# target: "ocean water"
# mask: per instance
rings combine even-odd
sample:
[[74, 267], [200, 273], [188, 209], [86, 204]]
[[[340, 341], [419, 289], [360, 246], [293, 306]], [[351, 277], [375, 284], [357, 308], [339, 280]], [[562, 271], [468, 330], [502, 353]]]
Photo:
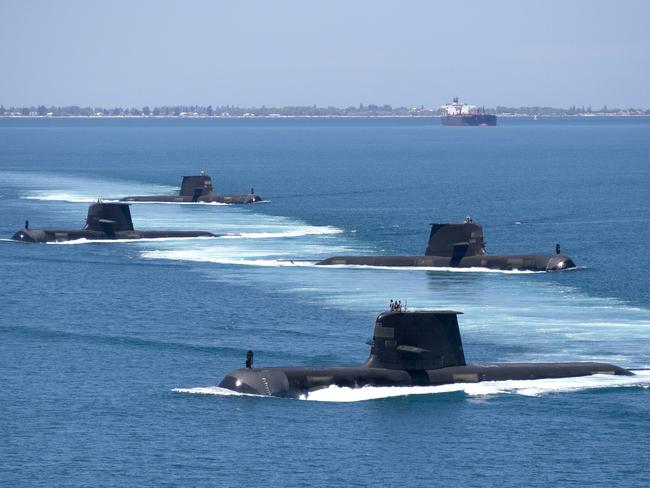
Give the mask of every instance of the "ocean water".
[[[501, 120], [497, 128], [452, 128], [419, 119], [267, 120], [0, 120], [0, 390], [0, 483], [5, 486], [421, 486], [647, 486], [650, 440], [650, 298], [648, 287], [650, 226], [650, 119], [587, 119]], [[225, 394], [215, 386], [226, 372], [243, 365], [246, 349], [254, 349], [256, 366], [357, 364], [365, 360], [375, 318], [393, 297], [408, 302], [408, 307], [458, 309], [466, 356], [470, 362], [593, 360], [612, 362], [639, 372], [635, 378], [597, 377], [416, 388], [326, 389], [304, 401]], [[239, 235], [212, 239], [173, 239], [115, 243], [86, 242], [36, 245], [7, 240], [29, 218], [31, 228], [81, 228], [89, 201], [138, 194], [171, 193], [178, 188], [181, 176], [202, 169], [210, 174], [219, 193], [247, 193], [251, 187], [267, 201], [252, 206], [132, 204], [135, 228], [204, 230]], [[580, 268], [552, 274], [314, 266], [316, 259], [339, 254], [421, 254], [432, 222], [461, 220], [468, 214], [482, 224], [491, 253], [553, 253], [556, 241]]]

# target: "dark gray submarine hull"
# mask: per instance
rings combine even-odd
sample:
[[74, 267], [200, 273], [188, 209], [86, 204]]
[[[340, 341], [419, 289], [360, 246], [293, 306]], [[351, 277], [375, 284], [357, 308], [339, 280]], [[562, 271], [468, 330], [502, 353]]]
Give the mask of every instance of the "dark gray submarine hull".
[[178, 195], [131, 196], [124, 197], [119, 201], [162, 203], [215, 203], [238, 204], [248, 204], [262, 201], [262, 198], [254, 193], [252, 188], [250, 194], [240, 195], [222, 195], [213, 192], [212, 180], [210, 176], [202, 172], [200, 175], [188, 176], [184, 176], [181, 184], [181, 188]]
[[474, 268], [482, 268], [504, 270], [537, 271], [558, 271], [575, 268], [575, 264], [570, 257], [563, 255], [484, 255], [467, 256], [459, 258], [442, 256], [339, 256], [331, 257], [316, 263], [318, 265], [351, 265], [389, 267]]
[[482, 226], [468, 219], [465, 223], [436, 223], [432, 226], [426, 250], [423, 256], [340, 256], [330, 257], [315, 264], [320, 265], [353, 265], [399, 267], [441, 267], [464, 268], [483, 268], [503, 270], [541, 271], [558, 271], [577, 267], [569, 256], [560, 255], [559, 243], [556, 247], [556, 254], [502, 255], [491, 255], [486, 252]]
[[211, 194], [207, 195], [203, 195], [197, 198], [189, 196], [159, 195], [161, 196], [126, 196], [119, 201], [132, 202], [167, 203], [214, 203], [237, 204], [252, 204], [263, 200], [257, 195], [250, 194], [244, 195], [230, 195]]
[[107, 203], [99, 202], [89, 205], [85, 227], [81, 229], [70, 230], [66, 229], [30, 229], [27, 221], [25, 227], [14, 234], [11, 239], [18, 241], [36, 243], [59, 242], [83, 239], [96, 240], [143, 239], [170, 238], [215, 237], [222, 236], [205, 231], [139, 231], [134, 229], [130, 212], [129, 205], [124, 203]]
[[475, 383], [489, 381], [528, 380], [587, 376], [597, 374], [622, 375], [633, 375], [630, 371], [608, 363], [592, 362], [477, 364], [466, 364], [457, 318], [458, 311], [422, 311], [406, 312], [399, 309], [380, 314], [376, 320], [369, 357], [362, 366], [245, 368], [228, 373], [219, 384], [220, 387], [242, 393], [296, 398], [313, 391], [335, 385], [340, 387], [359, 388], [366, 386], [385, 387], [408, 386], [430, 386], [460, 383]]
[[597, 374], [620, 375], [632, 375], [631, 371], [607, 363], [589, 362], [575, 362], [571, 363], [509, 363], [482, 365], [455, 366], [433, 370], [415, 371], [385, 369], [359, 366], [353, 367], [332, 367], [320, 368], [314, 367], [247, 369], [236, 370], [226, 375], [220, 383], [219, 387], [248, 394], [296, 398], [306, 395], [313, 391], [333, 386], [353, 388], [369, 387], [390, 387], [435, 386], [460, 383], [474, 383], [490, 381], [519, 380], [530, 380], [587, 376]]
[[34, 243], [61, 242], [83, 239], [92, 240], [119, 240], [169, 238], [217, 237], [223, 236], [222, 235], [201, 231], [120, 231], [109, 233], [101, 231], [85, 230], [70, 230], [63, 229], [59, 230], [49, 229], [21, 229], [12, 236], [12, 240]]

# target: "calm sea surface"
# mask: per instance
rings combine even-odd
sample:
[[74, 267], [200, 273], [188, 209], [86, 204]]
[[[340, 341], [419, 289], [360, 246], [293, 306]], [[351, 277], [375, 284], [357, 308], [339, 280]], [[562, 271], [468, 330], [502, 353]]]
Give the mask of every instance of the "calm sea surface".
[[[414, 308], [459, 309], [466, 356], [472, 362], [601, 360], [637, 370], [650, 367], [650, 251], [650, 119], [500, 120], [497, 128], [441, 128], [436, 120], [0, 120], [0, 325], [0, 484], [7, 486], [520, 486], [648, 486], [650, 455], [650, 375], [642, 370], [635, 380], [603, 377], [471, 385], [457, 388], [326, 390], [308, 401], [221, 395], [214, 387], [225, 373], [244, 364], [246, 349], [254, 349], [256, 366], [357, 364], [366, 359], [375, 316], [395, 297]], [[268, 201], [251, 206], [134, 204], [131, 208], [136, 228], [201, 230], [243, 234], [235, 238], [36, 245], [6, 241], [28, 218], [32, 228], [81, 228], [92, 199], [175, 192], [182, 176], [206, 169], [220, 193], [247, 193], [252, 187]], [[340, 254], [422, 254], [431, 222], [460, 221], [468, 214], [482, 224], [491, 253], [552, 253], [557, 241], [579, 266], [578, 270], [554, 274], [429, 271], [413, 269], [322, 268], [305, 261]]]

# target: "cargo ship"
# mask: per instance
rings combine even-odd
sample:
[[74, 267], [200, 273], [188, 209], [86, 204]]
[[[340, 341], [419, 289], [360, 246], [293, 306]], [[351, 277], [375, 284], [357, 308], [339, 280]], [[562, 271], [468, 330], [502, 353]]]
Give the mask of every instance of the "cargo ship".
[[458, 97], [455, 97], [451, 103], [441, 106], [441, 109], [445, 111], [441, 116], [441, 121], [442, 125], [455, 126], [496, 126], [497, 122], [496, 115], [486, 113], [484, 108], [479, 110], [476, 106], [460, 103]]

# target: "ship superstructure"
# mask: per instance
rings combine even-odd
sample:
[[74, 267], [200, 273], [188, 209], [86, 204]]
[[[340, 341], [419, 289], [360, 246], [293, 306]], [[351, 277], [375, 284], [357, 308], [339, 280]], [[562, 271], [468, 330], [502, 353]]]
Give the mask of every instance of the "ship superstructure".
[[454, 97], [452, 103], [446, 104], [440, 107], [444, 112], [441, 116], [441, 121], [442, 125], [457, 126], [496, 126], [497, 119], [496, 115], [486, 113], [484, 108], [480, 110], [477, 106], [467, 104], [460, 102], [458, 97]]

